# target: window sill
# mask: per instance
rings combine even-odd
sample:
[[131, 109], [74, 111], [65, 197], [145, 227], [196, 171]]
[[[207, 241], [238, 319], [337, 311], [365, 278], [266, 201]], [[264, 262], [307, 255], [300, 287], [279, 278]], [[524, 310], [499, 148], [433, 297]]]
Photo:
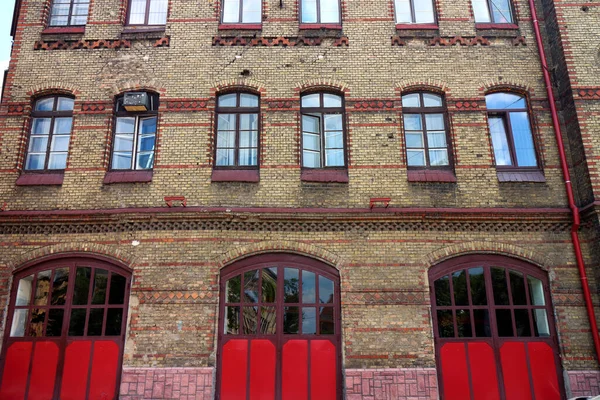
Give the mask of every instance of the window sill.
[[517, 30], [519, 29], [518, 25], [510, 23], [476, 23], [475, 25], [476, 29], [489, 30]]
[[434, 182], [453, 183], [457, 182], [456, 176], [453, 171], [447, 170], [409, 170], [407, 175], [409, 182]]
[[439, 26], [436, 24], [420, 24], [414, 23], [416, 24], [396, 24], [396, 29], [399, 30], [439, 30]]
[[85, 26], [81, 26], [73, 27], [65, 26], [67, 27], [49, 27], [45, 29], [41, 32], [42, 35], [65, 34], [84, 34], [85, 32]]
[[164, 33], [167, 26], [163, 25], [155, 26], [142, 25], [140, 26], [126, 26], [121, 33], [124, 34], [149, 33]]
[[335, 183], [349, 183], [348, 173], [346, 169], [340, 170], [316, 169], [303, 169], [301, 173], [301, 180], [305, 182], [312, 182]]
[[245, 24], [241, 23], [243, 24], [220, 24], [218, 28], [218, 30], [262, 30], [262, 24]]
[[312, 24], [300, 23], [299, 28], [301, 30], [318, 30], [322, 29], [333, 30], [342, 30], [342, 25], [340, 24]]
[[238, 169], [215, 169], [212, 171], [211, 180], [213, 182], [247, 182], [254, 183], [259, 182], [259, 169], [248, 169], [244, 170]]
[[143, 183], [152, 182], [153, 172], [151, 169], [150, 171], [111, 171], [107, 172], [104, 178], [103, 182], [104, 184], [121, 183]]
[[17, 179], [16, 184], [18, 186], [29, 186], [62, 185], [64, 178], [64, 172], [58, 172], [56, 173], [24, 173]]
[[497, 171], [498, 182], [530, 182], [545, 183], [546, 181], [544, 174], [540, 171], [511, 171]]

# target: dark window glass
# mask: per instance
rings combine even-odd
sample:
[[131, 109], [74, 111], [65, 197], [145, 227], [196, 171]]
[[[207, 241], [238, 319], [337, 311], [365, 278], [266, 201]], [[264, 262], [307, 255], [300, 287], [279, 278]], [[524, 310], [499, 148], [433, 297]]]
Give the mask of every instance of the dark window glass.
[[319, 322], [319, 334], [334, 334], [335, 332], [334, 311], [334, 307], [320, 307]]
[[511, 291], [512, 295], [513, 305], [527, 305], [527, 301], [525, 285], [524, 276], [521, 272], [513, 271], [509, 270], [509, 274], [511, 286]]
[[315, 273], [308, 271], [303, 270], [302, 273], [302, 303], [316, 303], [316, 290]]
[[258, 333], [264, 334], [271, 335], [276, 333], [276, 307], [262, 307], [261, 312], [261, 319], [260, 332]]
[[165, 25], [167, 20], [168, 0], [129, 0], [128, 25]]
[[284, 303], [299, 303], [299, 270], [291, 268], [285, 268], [284, 273]]
[[51, 269], [46, 271], [42, 271], [37, 274], [37, 278], [35, 294], [34, 299], [34, 305], [44, 306], [47, 305], [48, 301], [50, 286], [50, 278], [52, 273]]
[[492, 337], [492, 332], [490, 323], [489, 312], [488, 310], [477, 309], [473, 310], [475, 329], [475, 333], [477, 337]]
[[517, 332], [516, 332], [518, 337], [531, 337], [531, 331], [529, 315], [529, 310], [525, 309], [516, 309], [514, 311], [516, 328]]
[[268, 268], [262, 270], [262, 302], [267, 303], [273, 303], [276, 301], [277, 289], [277, 268]]
[[125, 295], [126, 287], [126, 279], [125, 277], [115, 273], [111, 273], [111, 278], [110, 290], [109, 299], [109, 304], [114, 305], [120, 304], [124, 304]]
[[86, 25], [88, 14], [90, 0], [53, 0], [51, 9], [49, 26], [53, 27], [76, 26], [82, 26]]
[[437, 310], [438, 325], [439, 335], [443, 338], [447, 338], [454, 337], [454, 328], [452, 310]]
[[435, 281], [435, 290], [436, 306], [451, 306], [449, 278], [447, 275]]
[[43, 337], [43, 330], [46, 314], [46, 310], [42, 309], [33, 309], [32, 311], [30, 324], [29, 327], [29, 332], [28, 336], [35, 337]]
[[260, 270], [254, 270], [250, 271], [244, 273], [244, 302], [249, 303], [258, 303], [259, 276]]
[[258, 320], [259, 317], [258, 312], [259, 308], [257, 306], [251, 307], [242, 307], [242, 318], [243, 322], [244, 334], [257, 334]]
[[226, 302], [231, 303], [240, 303], [241, 283], [241, 274], [228, 280], [226, 287], [226, 292], [225, 296]]
[[106, 292], [108, 280], [108, 271], [101, 269], [96, 269], [94, 279], [94, 287], [92, 295], [92, 304], [104, 304], [106, 297]]
[[70, 318], [69, 327], [69, 336], [83, 336], [84, 334], [86, 315], [86, 309], [72, 309]]
[[484, 270], [482, 267], [478, 267], [469, 269], [469, 277], [471, 289], [471, 297], [473, 305], [485, 305], [487, 304], [485, 279]]
[[452, 274], [455, 305], [469, 305], [467, 286], [466, 275], [466, 271], [464, 270], [455, 272]]
[[302, 334], [316, 334], [316, 307], [302, 307]]
[[457, 329], [458, 333], [458, 337], [472, 337], [472, 331], [470, 314], [470, 310], [456, 310]]
[[344, 115], [342, 96], [324, 93], [318, 93], [303, 96], [301, 100], [302, 126], [302, 167], [307, 168], [345, 167]]
[[85, 305], [88, 303], [88, 299], [89, 289], [91, 277], [91, 268], [87, 267], [78, 267], [76, 273], [76, 279], [74, 291], [72, 304], [77, 305]]
[[333, 303], [334, 295], [334, 282], [331, 280], [322, 276], [319, 276], [319, 293], [320, 303]]
[[341, 23], [340, 12], [340, 5], [339, 0], [301, 0], [301, 23], [322, 23], [324, 24], [329, 23], [337, 24]]
[[512, 317], [510, 309], [496, 309], [496, 316], [498, 331], [498, 336], [503, 337], [510, 337], [514, 336], [513, 334]]
[[54, 337], [61, 336], [64, 317], [64, 309], [50, 309], [47, 323], [46, 332], [46, 336], [50, 337]]
[[491, 268], [491, 275], [492, 283], [494, 298], [495, 305], [509, 305], [508, 290], [507, 284], [506, 280], [505, 269], [501, 268]]
[[91, 309], [89, 315], [88, 327], [87, 336], [98, 336], [102, 335], [102, 329], [104, 313], [104, 308], [97, 308], [95, 309]]
[[107, 336], [117, 336], [121, 334], [122, 321], [123, 317], [123, 308], [111, 308], [107, 310], [105, 334]]
[[52, 287], [52, 292], [51, 305], [65, 305], [66, 301], [67, 292], [69, 279], [69, 268], [59, 268], [55, 270], [54, 275]]
[[284, 307], [284, 334], [299, 334], [299, 307]]
[[239, 323], [239, 317], [240, 307], [235, 307], [227, 306], [225, 314], [225, 324], [224, 333], [229, 335], [234, 334], [240, 334]]

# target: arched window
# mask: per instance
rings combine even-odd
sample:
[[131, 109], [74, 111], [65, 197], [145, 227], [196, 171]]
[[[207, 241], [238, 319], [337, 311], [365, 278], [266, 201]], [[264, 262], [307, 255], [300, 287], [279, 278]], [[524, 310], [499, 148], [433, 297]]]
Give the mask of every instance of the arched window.
[[32, 120], [27, 154], [25, 164], [25, 171], [65, 170], [67, 163], [67, 159], [73, 120], [74, 100], [69, 97], [59, 96], [43, 97], [35, 101], [34, 108], [31, 114]]
[[505, 92], [498, 92], [486, 95], [486, 104], [488, 111], [488, 120], [497, 168], [538, 168], [538, 164], [527, 104], [525, 97], [518, 94]]
[[433, 0], [394, 0], [395, 8], [396, 24], [431, 24], [435, 23], [434, 5]]
[[69, 258], [49, 261], [16, 274], [13, 284], [7, 324], [8, 329], [3, 348], [4, 356], [3, 374], [0, 384], [0, 398], [15, 396], [34, 392], [42, 398], [95, 398], [104, 393], [110, 398], [116, 398], [117, 378], [121, 367], [130, 283], [130, 273], [124, 269], [100, 260], [84, 258]]

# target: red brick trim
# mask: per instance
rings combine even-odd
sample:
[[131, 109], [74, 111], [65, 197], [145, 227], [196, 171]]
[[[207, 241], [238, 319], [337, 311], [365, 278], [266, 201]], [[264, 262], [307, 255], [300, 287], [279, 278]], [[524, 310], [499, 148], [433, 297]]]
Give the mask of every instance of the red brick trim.
[[410, 170], [407, 172], [408, 182], [436, 182], [453, 183], [457, 182], [456, 176], [453, 171], [445, 170]]
[[18, 178], [16, 182], [16, 186], [33, 186], [56, 185], [62, 185], [64, 178], [64, 171], [59, 173], [24, 173]]
[[213, 182], [259, 182], [260, 178], [259, 170], [257, 169], [244, 170], [236, 169], [215, 169], [212, 171], [211, 180]]
[[476, 23], [475, 25], [476, 29], [489, 30], [493, 29], [496, 30], [518, 30], [519, 26], [515, 24], [505, 23]]
[[262, 30], [262, 24], [221, 24], [218, 26], [218, 30]]
[[482, 36], [469, 37], [465, 37], [458, 35], [460, 36], [448, 37], [436, 37], [428, 41], [427, 44], [430, 46], [437, 46], [435, 45], [444, 46], [453, 46], [457, 45], [464, 46], [474, 46], [478, 45], [485, 46], [489, 46], [490, 42], [487, 38]]
[[106, 173], [103, 182], [104, 184], [121, 183], [142, 183], [151, 182], [153, 175], [153, 171], [110, 171]]
[[346, 169], [303, 169], [301, 173], [301, 180], [305, 182], [312, 182], [335, 183], [349, 183], [348, 173]]
[[81, 26], [83, 27], [53, 27], [44, 29], [41, 33], [42, 35], [61, 34], [84, 34], [85, 32], [85, 26]]
[[414, 23], [416, 24], [396, 24], [396, 29], [399, 30], [439, 30], [439, 26], [436, 24], [418, 24]]
[[229, 36], [225, 37], [219, 36], [212, 37], [212, 46], [244, 46], [257, 47], [261, 46], [270, 47], [277, 46], [288, 47], [303, 46], [301, 45], [310, 46], [320, 46], [322, 43], [322, 39], [318, 37], [311, 38], [302, 36], [294, 37], [260, 37], [258, 38], [249, 36], [245, 37], [241, 36]]
[[342, 25], [340, 24], [302, 24], [302, 22], [299, 26], [300, 31], [301, 30], [317, 30], [321, 29], [334, 30], [342, 30]]
[[545, 177], [542, 171], [497, 171], [498, 182], [534, 182], [545, 183], [546, 181]]

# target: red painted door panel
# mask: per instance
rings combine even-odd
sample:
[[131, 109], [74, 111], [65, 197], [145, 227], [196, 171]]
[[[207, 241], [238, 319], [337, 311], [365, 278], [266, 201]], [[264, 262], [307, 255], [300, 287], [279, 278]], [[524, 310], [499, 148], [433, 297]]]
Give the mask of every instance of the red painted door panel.
[[95, 341], [93, 348], [93, 353], [91, 377], [89, 388], [89, 400], [110, 400], [114, 398], [118, 367], [119, 351], [119, 347], [114, 341]]
[[55, 342], [45, 341], [40, 341], [35, 344], [33, 352], [33, 361], [29, 386], [28, 397], [29, 400], [52, 400], [58, 363], [59, 350], [58, 346]]
[[85, 398], [87, 389], [89, 362], [91, 354], [91, 341], [74, 341], [67, 346], [65, 353], [65, 358], [63, 370], [61, 392], [61, 400], [79, 400]]
[[496, 363], [495, 356], [492, 348], [489, 344], [480, 342], [468, 343], [468, 355], [473, 393], [474, 400], [500, 400], [497, 376]]
[[304, 400], [308, 399], [308, 340], [290, 340], [283, 346], [282, 359], [282, 400]]
[[220, 390], [221, 400], [235, 400], [246, 399], [247, 376], [248, 360], [248, 340], [230, 340], [223, 346], [222, 355], [222, 367], [221, 386]]
[[465, 347], [466, 343], [449, 343], [443, 345], [440, 351], [444, 396], [445, 400], [461, 400], [470, 399], [469, 378], [468, 373]]
[[271, 341], [258, 339], [251, 341], [250, 361], [250, 400], [275, 400], [276, 356], [275, 347]]
[[506, 400], [531, 400], [531, 391], [525, 351], [525, 344], [521, 342], [508, 342], [501, 345], [500, 352], [501, 363], [504, 380], [504, 385]]
[[552, 349], [547, 343], [539, 342], [529, 342], [528, 348], [531, 372], [536, 400], [538, 399], [549, 400], [560, 400], [560, 389], [556, 370], [554, 353]]
[[6, 355], [6, 359], [3, 372], [2, 383], [0, 390], [0, 399], [7, 400], [23, 400], [25, 395], [28, 373], [30, 363], [32, 347], [32, 342], [14, 342], [8, 349]]
[[336, 378], [336, 350], [334, 344], [327, 340], [314, 340], [310, 342], [311, 370], [310, 376], [311, 382], [311, 399], [328, 400], [335, 400], [337, 387]]

